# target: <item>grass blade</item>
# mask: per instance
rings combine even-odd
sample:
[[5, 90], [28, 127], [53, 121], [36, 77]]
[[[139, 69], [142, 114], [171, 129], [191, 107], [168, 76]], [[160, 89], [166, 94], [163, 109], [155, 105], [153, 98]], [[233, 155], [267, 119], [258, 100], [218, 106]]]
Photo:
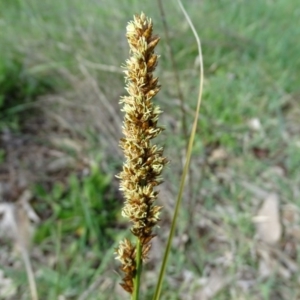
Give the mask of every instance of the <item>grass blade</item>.
[[201, 45], [200, 39], [194, 27], [192, 22], [184, 8], [180, 0], [177, 1], [186, 19], [189, 24], [197, 42], [200, 63], [199, 64], [200, 73], [199, 80], [199, 90], [197, 104], [192, 130], [190, 136], [186, 158], [186, 160], [181, 179], [180, 184], [179, 190], [176, 202], [175, 210], [168, 239], [160, 272], [158, 281], [153, 299], [154, 300], [158, 300], [160, 296], [163, 281], [172, 241], [175, 231], [177, 219], [178, 214], [182, 199], [183, 191], [187, 174], [188, 173], [191, 156], [192, 149], [198, 122], [198, 117], [200, 110], [203, 88], [203, 81], [204, 77], [203, 64]]

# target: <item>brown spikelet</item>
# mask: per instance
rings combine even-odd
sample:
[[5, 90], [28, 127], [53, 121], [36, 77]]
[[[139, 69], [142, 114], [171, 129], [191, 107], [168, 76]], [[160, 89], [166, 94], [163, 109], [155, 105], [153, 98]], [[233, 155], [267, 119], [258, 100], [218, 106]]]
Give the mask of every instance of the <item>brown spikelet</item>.
[[[159, 41], [159, 37], [152, 35], [153, 25], [151, 20], [142, 13], [134, 16], [134, 20], [128, 23], [126, 35], [129, 43], [131, 56], [126, 62], [125, 71], [126, 89], [129, 95], [122, 98], [120, 102], [123, 106], [124, 117], [123, 130], [124, 137], [120, 140], [120, 146], [123, 150], [126, 161], [124, 162], [122, 172], [117, 176], [120, 180], [120, 190], [124, 193], [125, 203], [121, 214], [132, 222], [131, 232], [139, 239], [142, 245], [142, 258], [146, 259], [151, 247], [150, 242], [154, 236], [152, 230], [159, 220], [159, 214], [162, 207], [155, 205], [158, 193], [153, 189], [162, 182], [160, 175], [167, 160], [163, 155], [163, 148], [152, 144], [151, 140], [159, 135], [164, 129], [157, 125], [159, 116], [162, 112], [159, 107], [152, 102], [152, 98], [159, 92], [158, 78], [154, 77], [153, 72], [157, 64], [158, 57], [153, 51]], [[122, 264], [121, 268], [125, 274], [122, 285], [126, 291], [131, 293], [133, 280], [136, 270], [134, 258], [135, 253], [134, 248], [127, 239], [125, 242], [121, 242], [119, 248], [116, 252]]]
[[121, 263], [121, 269], [124, 273], [123, 281], [121, 285], [127, 292], [132, 293], [133, 289], [133, 279], [135, 275], [136, 269], [136, 264], [135, 260], [136, 250], [135, 246], [131, 244], [131, 243], [128, 239], [124, 239], [126, 240], [120, 242], [119, 247], [115, 252], [117, 254], [116, 259], [118, 259]]

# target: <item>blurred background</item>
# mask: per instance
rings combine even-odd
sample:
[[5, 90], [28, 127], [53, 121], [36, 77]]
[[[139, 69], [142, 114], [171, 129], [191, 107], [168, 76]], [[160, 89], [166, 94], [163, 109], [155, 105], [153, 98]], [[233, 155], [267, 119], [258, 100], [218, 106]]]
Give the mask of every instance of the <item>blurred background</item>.
[[[171, 160], [164, 173], [165, 182], [161, 187], [159, 203], [164, 206], [150, 259], [146, 265], [142, 287], [143, 299], [151, 299], [170, 226], [187, 144], [186, 135], [190, 132], [199, 84], [199, 60], [195, 39], [176, 1], [163, 0], [163, 15], [158, 1], [76, 0], [18, 0], [1, 1], [0, 8], [0, 299], [31, 299], [20, 251], [27, 251], [31, 259], [40, 299], [127, 299], [119, 284], [121, 277], [113, 252], [120, 239], [128, 235], [128, 223], [121, 217], [122, 198], [115, 175], [121, 170], [123, 159], [118, 143], [121, 136], [122, 116], [118, 99], [126, 93], [121, 66], [128, 57], [128, 47], [125, 35], [126, 26], [135, 13], [144, 12], [153, 19], [155, 33], [162, 37], [156, 51], [160, 56], [157, 72], [162, 88], [155, 100], [164, 112], [160, 122], [166, 129], [157, 142], [165, 147], [165, 155]], [[299, 104], [300, 52], [300, 8], [297, 0], [185, 0], [184, 5], [202, 40], [205, 74], [203, 99], [189, 176], [161, 299], [221, 300], [236, 299], [299, 299], [300, 226], [300, 108]], [[163, 24], [167, 22], [169, 43]], [[176, 63], [176, 73], [171, 61]]]

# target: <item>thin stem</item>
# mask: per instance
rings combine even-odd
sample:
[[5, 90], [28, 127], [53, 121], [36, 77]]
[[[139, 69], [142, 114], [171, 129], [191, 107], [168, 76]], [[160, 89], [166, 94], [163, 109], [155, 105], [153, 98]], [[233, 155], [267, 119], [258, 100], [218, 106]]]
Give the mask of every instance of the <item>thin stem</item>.
[[186, 147], [188, 144], [188, 131], [186, 117], [186, 112], [184, 106], [184, 97], [182, 92], [180, 83], [180, 79], [175, 59], [174, 54], [172, 50], [169, 34], [169, 31], [167, 23], [163, 6], [162, 0], [158, 0], [158, 4], [161, 17], [164, 29], [164, 30], [166, 41], [167, 48], [171, 62], [174, 76], [175, 84], [177, 88], [177, 92], [180, 103], [180, 107], [182, 115], [182, 123], [183, 135], [186, 142]]
[[29, 255], [25, 247], [21, 250], [22, 256], [24, 262], [26, 271], [28, 278], [29, 285], [31, 294], [31, 299], [34, 300], [38, 300], [38, 296], [36, 284], [32, 267], [30, 260]]
[[140, 239], [138, 239], [136, 247], [136, 274], [134, 280], [134, 289], [132, 297], [132, 300], [137, 300], [139, 299], [139, 295], [140, 281], [142, 270], [142, 245], [140, 241]]
[[183, 192], [184, 186], [190, 163], [192, 149], [198, 122], [198, 117], [200, 109], [202, 97], [204, 72], [203, 67], [203, 60], [202, 56], [201, 43], [198, 35], [193, 25], [193, 24], [183, 6], [180, 0], [178, 0], [179, 5], [192, 30], [198, 45], [199, 59], [200, 62], [199, 67], [200, 71], [199, 82], [199, 90], [196, 110], [195, 112], [195, 116], [191, 133], [188, 146], [186, 161], [180, 183], [180, 186], [176, 202], [175, 212], [172, 221], [171, 228], [168, 239], [160, 272], [158, 281], [153, 299], [158, 300], [160, 296], [164, 276], [168, 259], [170, 252], [172, 240], [175, 232], [177, 218], [182, 199]]
[[[171, 46], [171, 40], [169, 34], [169, 30], [166, 18], [162, 0], [158, 0], [158, 4], [161, 17], [163, 25], [165, 36], [167, 48], [171, 62], [172, 67], [174, 76], [175, 85], [177, 89], [177, 93], [180, 104], [181, 115], [182, 129], [183, 136], [185, 143], [184, 155], [186, 155], [189, 139], [188, 127], [187, 125], [186, 110], [184, 106], [185, 101], [181, 87], [180, 80], [179, 72], [177, 67], [174, 53]], [[190, 202], [192, 202], [193, 196], [193, 179], [192, 170], [193, 169], [189, 168], [188, 177], [188, 185], [189, 196]], [[192, 213], [192, 205], [188, 205], [191, 209], [191, 215]], [[183, 163], [182, 168], [183, 170]]]
[[[25, 268], [28, 280], [31, 297], [32, 300], [38, 300], [38, 295], [36, 283], [32, 266], [28, 249], [27, 240], [26, 240], [28, 237], [28, 233], [27, 228], [28, 230], [28, 224], [24, 223], [23, 222], [18, 224], [14, 218], [13, 220], [13, 227], [14, 225], [13, 231], [15, 232], [17, 241], [19, 245], [22, 258]], [[23, 221], [26, 216], [24, 215], [25, 211], [23, 211], [23, 208], [19, 209], [19, 216]]]

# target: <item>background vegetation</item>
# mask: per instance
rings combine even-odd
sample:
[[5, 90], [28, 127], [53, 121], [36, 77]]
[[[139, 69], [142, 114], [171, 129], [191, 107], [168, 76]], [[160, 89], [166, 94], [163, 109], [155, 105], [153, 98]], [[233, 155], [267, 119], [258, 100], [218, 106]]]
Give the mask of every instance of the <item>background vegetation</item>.
[[[0, 162], [1, 202], [19, 203], [24, 197], [24, 192], [31, 192], [28, 200], [39, 217], [30, 253], [41, 299], [126, 299], [118, 285], [119, 277], [113, 254], [114, 249], [127, 225], [118, 212], [122, 202], [114, 176], [120, 169], [123, 160], [117, 145], [122, 132], [118, 101], [125, 92], [121, 66], [129, 54], [124, 28], [133, 14], [143, 11], [154, 20], [155, 30], [162, 38], [157, 51], [161, 56], [157, 74], [163, 86], [157, 100], [165, 113], [161, 121], [166, 128], [163, 139], [170, 160], [160, 201], [165, 208], [151, 258], [147, 265], [143, 290], [145, 299], [151, 298], [168, 231], [183, 161], [186, 141], [182, 132], [182, 114], [158, 5], [154, 1], [34, 0], [0, 1]], [[198, 1], [189, 0], [184, 4], [202, 40], [205, 69], [204, 96], [189, 180], [165, 283], [163, 299], [299, 299], [299, 251], [300, 233], [299, 224], [300, 108], [299, 104], [300, 46], [298, 42], [300, 9], [297, 0], [238, 0]], [[187, 125], [190, 129], [197, 96], [198, 74], [197, 48], [192, 34], [175, 1], [163, 1], [171, 39], [170, 43], [179, 73]], [[3, 241], [0, 252], [0, 275], [7, 284], [0, 284], [0, 299], [29, 299], [26, 275], [19, 256], [12, 251], [13, 246]], [[273, 221], [282, 227], [281, 238], [270, 246], [253, 221], [271, 194], [279, 203], [266, 211], [279, 211], [279, 219]], [[268, 227], [263, 234], [272, 236], [273, 227]]]

